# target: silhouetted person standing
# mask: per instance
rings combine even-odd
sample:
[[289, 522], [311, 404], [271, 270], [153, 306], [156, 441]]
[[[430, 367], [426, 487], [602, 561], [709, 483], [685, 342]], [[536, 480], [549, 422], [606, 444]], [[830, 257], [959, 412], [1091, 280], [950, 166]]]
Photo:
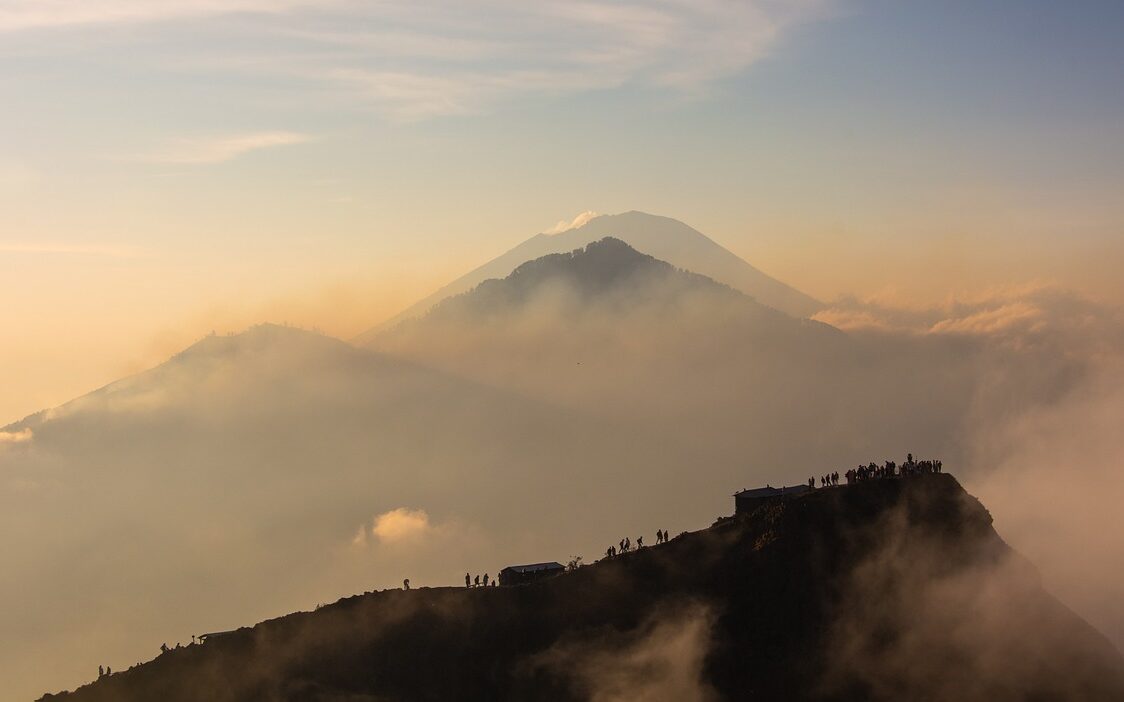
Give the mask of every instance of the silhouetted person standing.
[[479, 588], [480, 582], [480, 577], [478, 574], [474, 579], [474, 585]]
[[465, 577], [465, 584], [466, 588], [472, 587], [471, 586], [471, 579], [470, 574], [466, 572]]
[[410, 580], [407, 578], [403, 580], [403, 589], [407, 591], [410, 590]]
[[105, 675], [104, 667], [100, 665], [99, 664], [98, 671], [98, 677], [99, 679]]
[[638, 536], [637, 545], [637, 549], [643, 548], [643, 536]]
[[483, 577], [483, 587], [487, 587], [489, 583], [489, 574], [485, 573]]

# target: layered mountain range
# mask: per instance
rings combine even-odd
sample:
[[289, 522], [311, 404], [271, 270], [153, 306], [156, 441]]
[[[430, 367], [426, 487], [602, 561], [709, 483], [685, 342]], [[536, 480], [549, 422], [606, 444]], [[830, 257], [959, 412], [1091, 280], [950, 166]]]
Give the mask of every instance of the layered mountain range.
[[[14, 699], [81, 683], [103, 662], [118, 670], [147, 657], [158, 644], [237, 626], [410, 578], [417, 585], [438, 585], [504, 565], [599, 553], [618, 536], [660, 526], [678, 531], [708, 523], [737, 485], [796, 480], [870, 459], [922, 452], [965, 467], [981, 417], [1006, 417], [1062, 390], [1079, 369], [1068, 359], [1045, 358], [1033, 348], [997, 349], [972, 339], [848, 334], [804, 317], [816, 306], [785, 286], [775, 289], [747, 264], [732, 262], [702, 235], [674, 220], [633, 213], [595, 219], [573, 232], [535, 238], [561, 250], [504, 261], [492, 279], [455, 283], [454, 294], [367, 334], [353, 344], [292, 328], [264, 324], [235, 335], [206, 337], [162, 365], [0, 429], [12, 441], [0, 441], [0, 536], [7, 564], [0, 582], [0, 609], [8, 634], [0, 643], [0, 674]], [[636, 242], [673, 253], [666, 258]]]

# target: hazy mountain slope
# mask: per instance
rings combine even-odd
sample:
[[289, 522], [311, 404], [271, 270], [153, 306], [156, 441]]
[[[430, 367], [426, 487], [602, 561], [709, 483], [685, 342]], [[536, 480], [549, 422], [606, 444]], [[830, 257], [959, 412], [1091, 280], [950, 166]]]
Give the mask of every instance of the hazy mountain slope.
[[383, 352], [611, 421], [633, 425], [681, 444], [691, 457], [700, 491], [725, 489], [748, 473], [763, 482], [778, 479], [793, 465], [813, 476], [831, 466], [919, 451], [942, 456], [959, 468], [974, 457], [972, 440], [998, 419], [1014, 416], [1067, 391], [1082, 366], [1037, 345], [994, 345], [985, 336], [846, 334], [824, 324], [789, 317], [707, 277], [678, 269], [610, 238], [573, 252], [549, 255], [522, 265], [504, 279], [485, 281], [470, 292], [444, 300], [423, 318], [405, 321], [370, 338], [370, 346]]
[[822, 303], [764, 274], [696, 230], [674, 219], [634, 211], [621, 214], [596, 217], [580, 227], [553, 235], [539, 234], [448, 284], [387, 322], [360, 336], [356, 341], [364, 345], [378, 332], [406, 319], [420, 316], [444, 299], [468, 291], [487, 279], [504, 278], [522, 263], [553, 253], [561, 253], [580, 248], [606, 237], [618, 238], [638, 250], [682, 268], [707, 276], [750, 295], [762, 303], [796, 317], [807, 317], [822, 308]]
[[715, 526], [532, 585], [484, 589], [445, 588], [380, 592], [345, 599], [317, 611], [291, 615], [178, 651], [53, 699], [81, 702], [104, 700], [584, 700], [588, 699], [781, 700], [1081, 701], [1119, 700], [1124, 696], [1124, 660], [1102, 636], [1043, 590], [1033, 571], [995, 534], [987, 511], [946, 474], [823, 490], [719, 523]]
[[[623, 489], [639, 471], [665, 476], [677, 463], [675, 446], [619, 426], [294, 329], [262, 326], [232, 337], [209, 337], [160, 366], [8, 427], [4, 432], [30, 438], [0, 447], [0, 544], [5, 562], [0, 582], [0, 616], [6, 635], [0, 639], [0, 699], [25, 699], [51, 679], [87, 680], [99, 664], [135, 660], [164, 641], [187, 640], [195, 628], [221, 629], [408, 577], [419, 583], [448, 580], [470, 568], [484, 570], [496, 562], [497, 537], [526, 522], [515, 551], [529, 555], [545, 548], [594, 538], [592, 526], [569, 524], [575, 509], [598, 506], [633, 524], [639, 512], [664, 502], [645, 484], [629, 493], [649, 498], [631, 506]], [[390, 513], [385, 529], [372, 531], [374, 516]], [[427, 515], [393, 512], [398, 509], [425, 510]]]
[[827, 325], [795, 320], [703, 275], [680, 269], [635, 249], [619, 239], [607, 237], [570, 252], [551, 254], [522, 264], [502, 279], [485, 280], [468, 293], [449, 298], [436, 305], [422, 321], [403, 323], [404, 329], [469, 317], [478, 322], [522, 313], [539, 302], [542, 297], [552, 297], [553, 311], [568, 314], [586, 314], [595, 309], [611, 308], [622, 315], [634, 314], [638, 309], [660, 309], [666, 311], [681, 307], [693, 296], [706, 297], [708, 302], [735, 304], [743, 314], [752, 315], [755, 324], [767, 326], [770, 332], [779, 331], [779, 327], [828, 330]]
[[[816, 322], [791, 318], [709, 278], [671, 266], [612, 238], [570, 253], [549, 255], [522, 265], [504, 279], [486, 281], [469, 292], [443, 301], [423, 318], [405, 321], [371, 338], [369, 347], [481, 382], [621, 421], [648, 423], [660, 432], [675, 431], [699, 455], [723, 464], [754, 453], [730, 452], [730, 441], [785, 432], [854, 432], [850, 411], [838, 411], [846, 390], [860, 398], [884, 385], [878, 360], [837, 330]], [[933, 434], [903, 427], [891, 417], [885, 429], [918, 442]], [[825, 450], [820, 463], [833, 460]]]

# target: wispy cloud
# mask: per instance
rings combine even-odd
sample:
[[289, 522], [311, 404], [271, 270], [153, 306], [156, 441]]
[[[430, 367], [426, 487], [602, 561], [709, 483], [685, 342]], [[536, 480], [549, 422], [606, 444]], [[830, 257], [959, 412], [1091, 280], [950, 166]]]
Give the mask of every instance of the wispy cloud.
[[226, 162], [251, 152], [276, 147], [304, 143], [313, 139], [310, 135], [286, 131], [270, 131], [219, 137], [177, 139], [151, 152], [132, 157], [131, 160], [153, 163], [188, 165], [211, 164]]
[[[163, 60], [204, 73], [223, 71], [282, 77], [294, 91], [325, 90], [391, 119], [403, 121], [484, 111], [510, 97], [531, 94], [555, 95], [639, 85], [691, 95], [704, 94], [714, 82], [743, 70], [771, 52], [795, 26], [824, 18], [834, 11], [834, 0], [669, 0], [654, 2], [594, 0], [544, 0], [532, 3], [509, 0], [443, 0], [422, 4], [400, 0], [378, 2], [285, 0], [112, 0], [108, 2], [0, 0], [0, 32], [69, 28], [74, 31], [114, 24], [151, 23], [150, 33], [177, 22], [193, 21], [190, 43], [177, 57], [164, 53]], [[232, 22], [232, 15], [255, 15], [254, 22]], [[135, 41], [136, 31], [119, 40]]]
[[313, 5], [310, 0], [56, 0], [6, 0], [0, 3], [0, 32], [8, 32], [35, 29], [123, 23], [155, 22], [244, 13], [280, 13], [305, 5]]
[[577, 215], [574, 219], [569, 221], [563, 220], [559, 221], [555, 226], [545, 232], [547, 234], [556, 234], [583, 226], [599, 214], [591, 210], [587, 210]]

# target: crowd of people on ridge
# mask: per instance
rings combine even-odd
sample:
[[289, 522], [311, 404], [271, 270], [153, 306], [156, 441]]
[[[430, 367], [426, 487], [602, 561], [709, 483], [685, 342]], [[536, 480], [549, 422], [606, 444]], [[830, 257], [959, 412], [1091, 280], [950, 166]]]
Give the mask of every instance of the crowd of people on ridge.
[[473, 580], [470, 574], [466, 572], [465, 577], [465, 588], [497, 586], [498, 584], [498, 579], [489, 582], [490, 578], [489, 574], [485, 573], [482, 578], [478, 573]]
[[[605, 553], [607, 558], [611, 558], [621, 554], [640, 549], [644, 547], [643, 536], [638, 536], [634, 547], [629, 537], [622, 538], [617, 545], [608, 547]], [[658, 529], [656, 533], [656, 544], [668, 543], [669, 538], [669, 534], [666, 530]]]
[[[941, 473], [943, 466], [941, 460], [916, 460], [910, 452], [906, 460], [900, 466], [893, 461], [886, 461], [880, 466], [873, 462], [845, 471], [843, 477], [847, 484], [874, 479], [904, 477]], [[644, 547], [643, 535], [637, 537], [635, 546], [629, 537], [622, 538], [617, 545], [608, 547], [605, 554], [608, 559]], [[492, 587], [498, 586], [498, 579], [491, 579], [488, 573], [473, 575], [465, 573], [465, 588]], [[839, 486], [840, 476], [838, 470], [818, 477], [820, 488]], [[668, 530], [658, 529], [656, 533], [656, 544], [667, 543], [670, 538]], [[98, 679], [112, 674], [111, 667], [98, 665]], [[811, 490], [816, 488], [816, 479], [811, 476], [806, 483]], [[162, 644], [160, 648], [162, 654], [172, 650], [167, 644]], [[403, 580], [403, 590], [410, 590], [410, 579]], [[174, 649], [182, 648], [182, 644], [177, 643]], [[192, 635], [192, 643], [196, 644], [196, 637]]]
[[[892, 461], [887, 461], [881, 466], [873, 462], [865, 466], [861, 465], [856, 468], [848, 470], [843, 474], [847, 484], [878, 478], [908, 477], [926, 474], [942, 473], [942, 462], [938, 460], [926, 460], [916, 461], [910, 452], [905, 462], [899, 465]], [[839, 485], [840, 475], [837, 471], [819, 477], [819, 487], [830, 487]], [[815, 478], [809, 478], [807, 483], [809, 488], [815, 489], [816, 484]]]

